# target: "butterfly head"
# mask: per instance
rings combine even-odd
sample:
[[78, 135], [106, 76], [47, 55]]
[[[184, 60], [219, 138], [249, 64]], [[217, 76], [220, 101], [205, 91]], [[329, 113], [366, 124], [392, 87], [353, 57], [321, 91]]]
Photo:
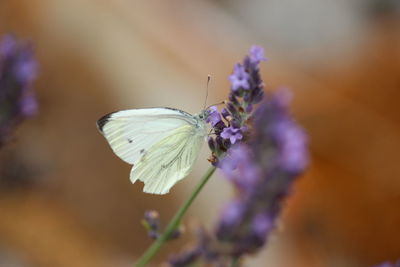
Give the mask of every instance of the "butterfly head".
[[201, 112], [197, 114], [197, 117], [199, 120], [206, 121], [209, 116], [211, 112], [211, 110], [209, 110], [208, 108], [201, 111]]

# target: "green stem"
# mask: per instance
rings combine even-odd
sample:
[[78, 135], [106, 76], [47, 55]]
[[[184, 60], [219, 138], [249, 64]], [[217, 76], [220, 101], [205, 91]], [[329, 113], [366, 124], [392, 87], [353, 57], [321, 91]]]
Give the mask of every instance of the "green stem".
[[200, 182], [195, 189], [192, 194], [189, 198], [181, 207], [175, 215], [167, 226], [163, 234], [156, 240], [153, 243], [145, 252], [135, 265], [135, 267], [139, 267], [146, 266], [155, 255], [169, 238], [172, 233], [179, 227], [181, 220], [194, 200], [207, 182], [212, 175], [216, 169], [215, 167], [210, 167], [202, 178]]

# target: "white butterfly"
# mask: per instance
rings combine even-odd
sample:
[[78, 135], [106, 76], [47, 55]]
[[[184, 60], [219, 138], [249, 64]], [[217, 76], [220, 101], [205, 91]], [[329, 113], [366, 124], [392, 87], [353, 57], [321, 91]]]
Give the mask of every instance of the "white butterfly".
[[130, 175], [131, 182], [135, 183], [138, 179], [144, 182], [143, 192], [157, 194], [164, 194], [168, 193], [171, 187], [190, 173], [201, 148], [204, 139], [207, 134], [206, 120], [209, 114], [207, 109], [198, 114], [192, 115], [181, 110], [170, 108], [146, 108], [144, 109], [134, 109], [115, 112], [104, 116], [97, 121], [98, 128], [106, 139], [116, 155], [128, 163], [133, 165]]

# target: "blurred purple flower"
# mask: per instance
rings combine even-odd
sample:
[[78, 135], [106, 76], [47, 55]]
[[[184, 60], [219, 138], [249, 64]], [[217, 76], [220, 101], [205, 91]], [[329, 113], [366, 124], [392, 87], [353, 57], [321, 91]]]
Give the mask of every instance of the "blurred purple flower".
[[274, 222], [271, 217], [273, 217], [263, 213], [258, 213], [253, 219], [250, 227], [257, 238], [259, 240], [264, 240], [268, 233], [273, 229], [274, 223]]
[[252, 153], [247, 145], [240, 144], [229, 150], [224, 159], [220, 162], [218, 166], [230, 181], [235, 184], [236, 189], [243, 191], [247, 191], [252, 189], [257, 181], [260, 174], [260, 170], [256, 164], [252, 160]]
[[[209, 137], [208, 143], [216, 160], [212, 162], [219, 167], [227, 178], [234, 186], [236, 193], [235, 198], [225, 205], [213, 234], [209, 234], [203, 231], [196, 246], [191, 251], [175, 256], [176, 263], [180, 259], [188, 265], [200, 260], [219, 266], [226, 266], [246, 255], [258, 251], [267, 241], [269, 235], [273, 230], [281, 210], [283, 202], [296, 178], [303, 172], [308, 163], [307, 137], [303, 130], [293, 119], [288, 111], [291, 96], [286, 90], [267, 95], [265, 100], [253, 111], [253, 105], [258, 103], [264, 96], [263, 83], [259, 74], [259, 63], [265, 59], [262, 48], [258, 47], [252, 47], [249, 54], [243, 61], [243, 65], [236, 65], [233, 76], [247, 77], [249, 85], [248, 89], [232, 86], [228, 101], [216, 120], [210, 118], [216, 137]], [[171, 266], [185, 266], [174, 264], [170, 260]], [[212, 112], [218, 112], [214, 108]], [[237, 79], [232, 82], [233, 86]]]
[[279, 160], [282, 168], [295, 173], [301, 172], [304, 169], [308, 162], [307, 158], [304, 156], [306, 152], [306, 147], [304, 146], [305, 134], [302, 130], [298, 128], [296, 124], [290, 121], [280, 123], [276, 127], [276, 131], [277, 140], [280, 144], [282, 149], [281, 154]]
[[[277, 93], [268, 97], [255, 112], [254, 119], [254, 135], [247, 144], [232, 147], [228, 156], [221, 160], [220, 167], [229, 180], [233, 181], [238, 193], [237, 197], [233, 202], [236, 206], [238, 202], [245, 208], [244, 215], [228, 224], [223, 211], [219, 224], [216, 229], [216, 234], [219, 241], [231, 246], [235, 256], [253, 252], [260, 248], [266, 241], [268, 234], [273, 228], [280, 211], [283, 198], [287, 195], [294, 179], [304, 170], [308, 162], [306, 137], [303, 131], [293, 120], [288, 113], [286, 105], [281, 105], [282, 101], [281, 97], [286, 97], [281, 93]], [[252, 179], [245, 178], [250, 172], [255, 174]], [[236, 167], [236, 169], [229, 169], [229, 167]]]
[[144, 217], [142, 221], [143, 226], [145, 227], [148, 233], [148, 236], [152, 239], [156, 239], [159, 237], [160, 233], [159, 234], [160, 229], [160, 225], [159, 214], [157, 211], [153, 210], [150, 210], [145, 212]]
[[169, 265], [172, 267], [184, 267], [191, 266], [189, 265], [198, 259], [196, 258], [199, 258], [201, 254], [201, 252], [200, 250], [196, 248], [197, 249], [192, 249], [184, 252], [178, 255], [176, 255], [170, 258], [169, 261]]
[[245, 207], [242, 202], [238, 201], [232, 201], [225, 206], [222, 214], [220, 224], [225, 225], [225, 227], [230, 227], [234, 226], [237, 222], [241, 220], [245, 214]]
[[373, 267], [400, 267], [400, 260], [396, 261], [398, 262], [392, 263], [388, 261], [389, 262], [385, 262], [375, 266]]
[[264, 49], [262, 47], [258, 46], [252, 46], [250, 49], [249, 55], [251, 62], [256, 63], [254, 64], [259, 64], [261, 60], [262, 61], [266, 61], [267, 59], [264, 55]]
[[196, 246], [189, 249], [181, 253], [174, 255], [168, 260], [169, 266], [174, 267], [183, 267], [190, 266], [197, 261], [201, 259], [206, 261], [215, 263], [215, 266], [226, 266], [221, 262], [221, 258], [218, 251], [215, 250], [213, 246], [213, 238], [203, 229], [201, 227], [197, 233], [197, 242]]
[[24, 118], [31, 117], [37, 113], [37, 101], [32, 87], [37, 71], [37, 64], [34, 59], [32, 49], [27, 44], [19, 44], [15, 38], [10, 35], [5, 35], [0, 41], [0, 145], [7, 141], [13, 130]]
[[291, 97], [290, 91], [286, 90], [280, 90], [268, 98], [256, 111], [254, 117], [255, 121], [255, 125], [264, 125], [266, 126], [256, 132], [257, 138], [268, 136], [271, 138], [266, 140], [268, 145], [264, 148], [266, 149], [279, 148], [279, 151], [273, 159], [267, 159], [273, 162], [281, 169], [294, 174], [301, 173], [306, 167], [308, 163], [307, 150], [307, 137], [304, 131], [291, 117], [288, 111]]
[[[235, 198], [222, 209], [219, 221], [215, 228], [215, 235], [208, 236], [209, 242], [199, 244], [191, 250], [192, 256], [188, 264], [201, 259], [216, 266], [224, 266], [234, 259], [239, 259], [243, 256], [258, 251], [267, 241], [269, 235], [274, 229], [285, 198], [288, 194], [293, 183], [298, 176], [306, 167], [308, 162], [307, 145], [307, 138], [301, 127], [293, 120], [288, 111], [288, 97], [286, 93], [281, 91], [270, 95], [254, 112], [251, 136], [244, 142], [240, 142], [231, 147], [218, 165], [224, 174], [233, 185], [237, 193]], [[211, 258], [204, 256], [204, 250], [209, 255], [215, 255]], [[187, 260], [187, 251], [182, 257]], [[174, 259], [180, 259], [179, 255]]]
[[[144, 217], [142, 221], [142, 225], [144, 226], [147, 231], [148, 235], [151, 239], [157, 239], [160, 237], [161, 233], [160, 234], [161, 228], [159, 214], [157, 211], [153, 210], [149, 210], [144, 213]], [[169, 236], [169, 240], [171, 240], [179, 238], [182, 234], [184, 230], [182, 226], [177, 229]]]

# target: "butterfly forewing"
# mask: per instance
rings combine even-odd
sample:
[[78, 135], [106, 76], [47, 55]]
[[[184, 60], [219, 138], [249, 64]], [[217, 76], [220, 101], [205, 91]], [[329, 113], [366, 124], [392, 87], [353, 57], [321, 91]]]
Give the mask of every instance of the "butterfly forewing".
[[151, 146], [158, 142], [170, 134], [170, 132], [184, 125], [191, 125], [197, 123], [193, 119], [190, 114], [182, 111], [164, 108], [149, 108], [147, 109], [136, 109], [120, 111], [109, 114], [100, 119], [97, 124], [99, 129], [107, 140], [115, 154], [125, 161], [131, 164], [135, 164]]

